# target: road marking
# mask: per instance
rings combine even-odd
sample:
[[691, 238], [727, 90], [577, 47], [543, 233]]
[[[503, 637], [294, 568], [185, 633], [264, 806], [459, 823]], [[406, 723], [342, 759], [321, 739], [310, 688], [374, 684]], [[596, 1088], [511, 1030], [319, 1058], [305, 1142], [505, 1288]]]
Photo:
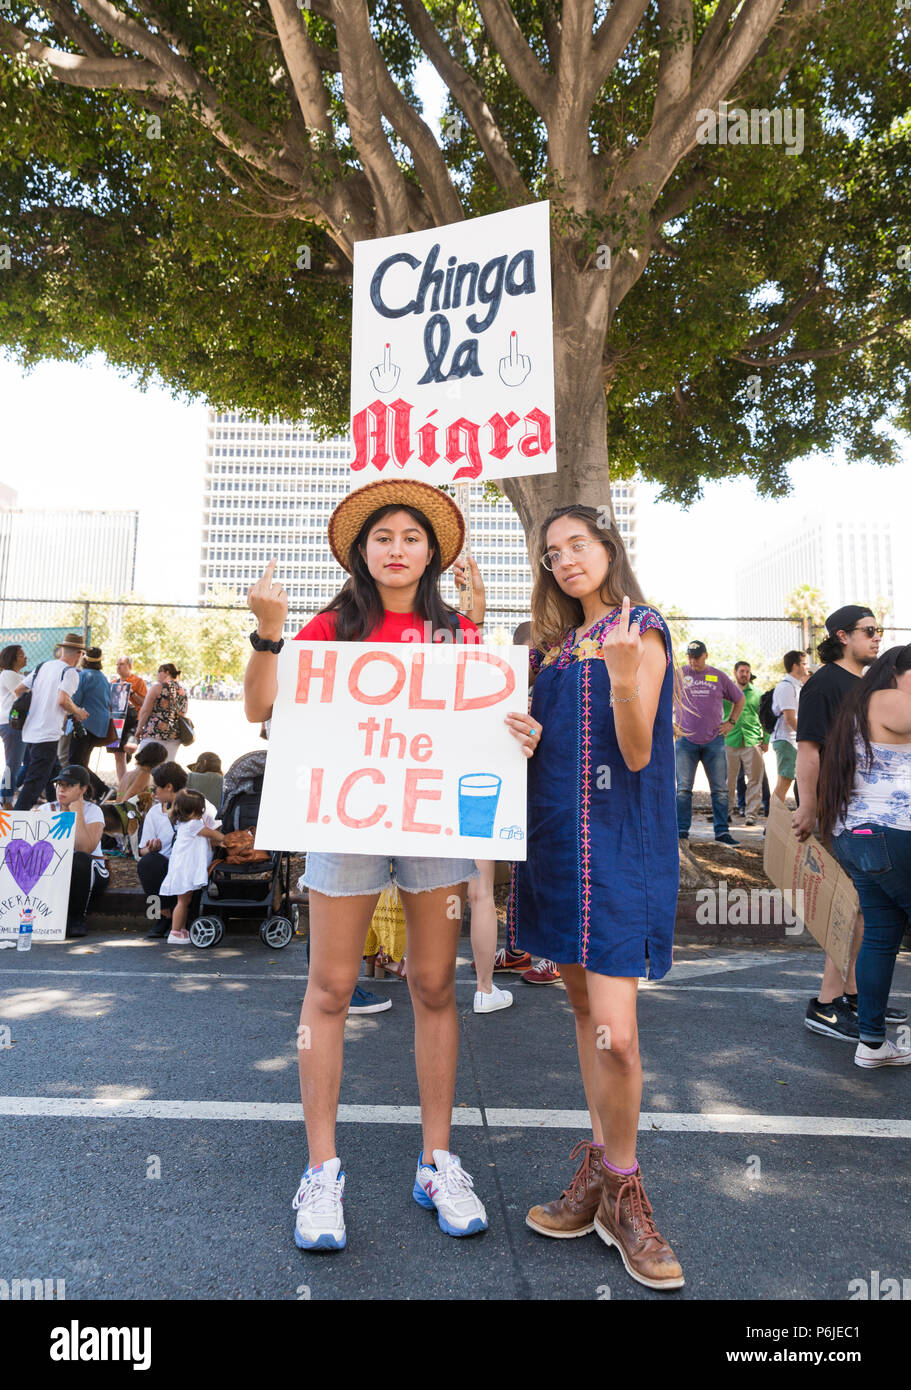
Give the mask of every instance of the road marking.
[[[299, 1103], [73, 1098], [29, 1096], [0, 1096], [0, 1114], [20, 1117], [57, 1118], [303, 1122]], [[736, 1112], [724, 1113], [644, 1112], [640, 1117], [639, 1129], [648, 1132], [760, 1134], [868, 1138], [911, 1139], [911, 1121], [885, 1118], [767, 1115]], [[588, 1131], [588, 1112], [584, 1110], [489, 1108], [456, 1107], [452, 1113], [452, 1124], [461, 1127], [480, 1127], [485, 1119], [490, 1128], [553, 1128]], [[421, 1118], [418, 1106], [340, 1105], [338, 1123], [420, 1125]]]

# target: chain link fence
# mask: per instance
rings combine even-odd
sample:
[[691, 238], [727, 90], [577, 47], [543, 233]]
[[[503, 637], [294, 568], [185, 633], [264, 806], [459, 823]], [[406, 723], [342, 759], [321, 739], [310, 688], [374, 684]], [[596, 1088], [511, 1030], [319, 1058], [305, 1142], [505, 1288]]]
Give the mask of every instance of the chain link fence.
[[[207, 689], [220, 682], [239, 682], [250, 650], [246, 637], [253, 623], [245, 603], [161, 604], [143, 600], [77, 597], [69, 599], [0, 598], [0, 647], [15, 644], [25, 647], [29, 668], [52, 653], [54, 644], [67, 632], [77, 632], [104, 652], [104, 669], [113, 676], [117, 656], [129, 654], [141, 675], [153, 675], [161, 662], [172, 662], [182, 671], [182, 680]], [[811, 621], [797, 622], [771, 615], [735, 616], [687, 615], [670, 608], [664, 614], [672, 635], [677, 661], [684, 662], [687, 642], [698, 639], [706, 645], [709, 663], [731, 672], [736, 660], [749, 661], [761, 687], [781, 678], [783, 654], [794, 649], [808, 652], [812, 669], [818, 662], [816, 650], [826, 631]], [[530, 618], [524, 607], [491, 605], [486, 612], [485, 633], [490, 644], [509, 643], [517, 626]], [[880, 650], [911, 641], [911, 627], [888, 627]], [[298, 615], [294, 615], [289, 628], [294, 630]], [[321, 605], [316, 601], [310, 609], [315, 613]], [[310, 614], [301, 614], [301, 624]]]

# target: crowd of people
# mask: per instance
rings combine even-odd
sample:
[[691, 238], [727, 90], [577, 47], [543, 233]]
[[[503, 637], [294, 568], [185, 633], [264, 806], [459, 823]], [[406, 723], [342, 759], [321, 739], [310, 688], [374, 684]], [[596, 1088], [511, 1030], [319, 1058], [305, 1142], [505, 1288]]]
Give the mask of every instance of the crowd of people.
[[[581, 505], [556, 508], [541, 524], [530, 620], [513, 637], [528, 646], [531, 693], [527, 708], [506, 715], [503, 737], [515, 737], [527, 761], [527, 858], [511, 865], [506, 945], [498, 950], [493, 860], [309, 852], [299, 889], [309, 897], [308, 982], [301, 1013], [300, 1081], [309, 1157], [293, 1200], [296, 1245], [304, 1249], [341, 1249], [347, 1240], [343, 1209], [345, 1177], [335, 1135], [347, 1014], [390, 1007], [357, 984], [361, 971], [407, 978], [412, 1002], [423, 1139], [411, 1192], [450, 1236], [471, 1236], [489, 1225], [485, 1207], [449, 1142], [459, 1036], [454, 981], [461, 916], [450, 904], [470, 902], [476, 1013], [495, 1014], [515, 1001], [492, 977], [510, 971], [534, 984], [564, 982], [591, 1129], [570, 1152], [577, 1169], [559, 1197], [531, 1205], [526, 1221], [540, 1235], [565, 1239], [594, 1231], [617, 1250], [630, 1276], [653, 1289], [674, 1289], [685, 1282], [681, 1265], [655, 1221], [635, 1152], [643, 1083], [637, 1014], [638, 980], [659, 980], [670, 970], [681, 855], [689, 851], [696, 770], [701, 764], [709, 782], [714, 840], [734, 853], [740, 848], [730, 829], [740, 783], [744, 826], [756, 826], [771, 800], [795, 794], [792, 828], [800, 840], [818, 832], [857, 887], [861, 907], [847, 977], [829, 957], [803, 1022], [812, 1033], [854, 1044], [854, 1062], [867, 1069], [911, 1063], [911, 1047], [886, 1035], [908, 1015], [888, 1002], [896, 957], [911, 914], [911, 645], [878, 654], [883, 631], [868, 608], [847, 604], [828, 617], [817, 669], [810, 675], [806, 651], [785, 652], [779, 682], [761, 695], [746, 659], [727, 672], [709, 663], [705, 643], [692, 640], [678, 669], [665, 617], [643, 597], [618, 532], [594, 509]], [[353, 491], [331, 514], [327, 546], [349, 577], [335, 598], [296, 634], [309, 641], [406, 641], [427, 622], [435, 640], [483, 641], [484, 587], [477, 564], [460, 564], [465, 522], [452, 498], [423, 482], [384, 479]], [[42, 791], [54, 805], [76, 811], [78, 875], [74, 860], [76, 935], [93, 891], [103, 891], [105, 823], [87, 761], [94, 747], [112, 745], [104, 719], [101, 658], [70, 634], [55, 659], [24, 679], [20, 650], [0, 653], [0, 720], [10, 789], [20, 780], [17, 809], [34, 805]], [[175, 760], [187, 700], [175, 666], [165, 662], [147, 689], [124, 660], [117, 673], [130, 682], [137, 766], [123, 774], [113, 802], [142, 789], [151, 799], [137, 844], [139, 880], [163, 911], [148, 937], [184, 943], [194, 899], [220, 850], [221, 767], [215, 755], [204, 755], [189, 774]], [[268, 737], [289, 604], [272, 562], [247, 595], [256, 622], [244, 685], [245, 717]], [[440, 574], [452, 566], [459, 588], [472, 583], [473, 610], [460, 614], [439, 595]], [[18, 744], [9, 706], [27, 687], [32, 700]], [[770, 792], [763, 757], [772, 747], [778, 778]], [[593, 770], [608, 768], [610, 795], [600, 795]], [[57, 744], [69, 729], [69, 757], [61, 767]]]

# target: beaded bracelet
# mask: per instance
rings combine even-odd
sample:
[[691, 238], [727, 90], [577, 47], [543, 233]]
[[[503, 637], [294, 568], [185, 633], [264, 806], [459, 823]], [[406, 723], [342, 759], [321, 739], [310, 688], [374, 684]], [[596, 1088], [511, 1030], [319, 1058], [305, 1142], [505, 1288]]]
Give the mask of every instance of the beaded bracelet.
[[628, 703], [637, 698], [640, 692], [640, 686], [637, 684], [636, 690], [632, 696], [624, 698], [615, 698], [613, 691], [612, 689], [610, 693], [610, 705], [612, 708], [615, 704]]

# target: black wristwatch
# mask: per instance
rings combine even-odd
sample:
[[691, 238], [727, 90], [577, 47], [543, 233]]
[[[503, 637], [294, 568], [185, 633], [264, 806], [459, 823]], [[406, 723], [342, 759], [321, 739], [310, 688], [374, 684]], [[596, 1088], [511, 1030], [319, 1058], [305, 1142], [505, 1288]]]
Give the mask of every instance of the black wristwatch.
[[249, 639], [254, 650], [261, 652], [266, 651], [276, 654], [280, 653], [284, 644], [284, 638], [274, 641], [261, 638], [256, 630], [249, 634]]

